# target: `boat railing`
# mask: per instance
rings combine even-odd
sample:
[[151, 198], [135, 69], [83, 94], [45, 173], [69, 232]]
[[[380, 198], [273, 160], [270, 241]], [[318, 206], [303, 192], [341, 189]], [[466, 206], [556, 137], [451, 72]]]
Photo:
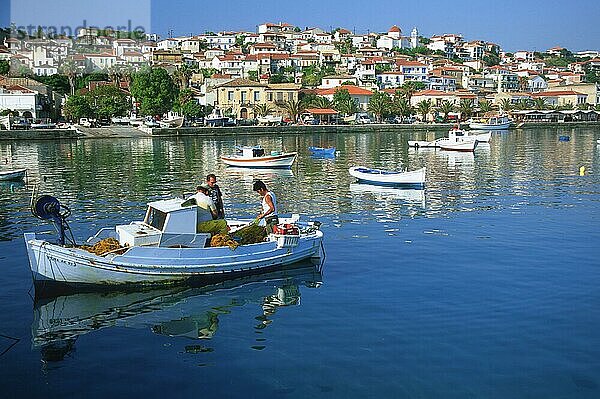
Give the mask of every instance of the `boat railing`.
[[91, 245], [93, 245], [104, 239], [111, 238], [113, 238], [118, 239], [116, 231], [114, 227], [106, 227], [101, 229], [94, 235], [86, 240], [86, 244]]

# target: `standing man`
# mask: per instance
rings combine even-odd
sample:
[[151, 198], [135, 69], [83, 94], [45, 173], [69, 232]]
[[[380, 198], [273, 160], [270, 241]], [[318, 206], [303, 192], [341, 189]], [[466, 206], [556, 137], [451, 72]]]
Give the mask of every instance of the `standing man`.
[[272, 233], [275, 225], [279, 224], [279, 221], [277, 211], [277, 204], [275, 194], [267, 189], [265, 183], [260, 180], [256, 180], [253, 185], [253, 191], [257, 192], [262, 198], [261, 205], [261, 209], [262, 211], [257, 217], [258, 220], [263, 219], [265, 220], [266, 228], [267, 233]]
[[206, 182], [209, 187], [209, 195], [213, 201], [217, 209], [217, 219], [223, 219], [225, 218], [223, 202], [222, 197], [222, 193], [219, 187], [216, 183], [216, 175], [211, 173], [206, 176]]

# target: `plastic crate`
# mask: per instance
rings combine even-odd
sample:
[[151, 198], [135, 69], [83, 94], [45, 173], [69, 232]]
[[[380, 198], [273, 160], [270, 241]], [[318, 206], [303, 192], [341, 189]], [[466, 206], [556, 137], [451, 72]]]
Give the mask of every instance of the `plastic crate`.
[[298, 235], [287, 235], [275, 234], [271, 234], [272, 238], [272, 240], [277, 242], [277, 247], [280, 248], [288, 248], [297, 246], [299, 244], [299, 240], [300, 236]]

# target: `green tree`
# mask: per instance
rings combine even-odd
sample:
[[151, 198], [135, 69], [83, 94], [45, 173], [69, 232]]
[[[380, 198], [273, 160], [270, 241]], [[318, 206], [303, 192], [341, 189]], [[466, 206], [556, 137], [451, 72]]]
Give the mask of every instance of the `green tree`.
[[254, 107], [254, 112], [257, 116], [264, 117], [272, 113], [273, 111], [272, 107], [268, 104], [259, 104]]
[[7, 60], [0, 60], [0, 75], [8, 75], [8, 74], [10, 70], [10, 62]]
[[444, 100], [440, 105], [436, 107], [435, 111], [443, 115], [443, 121], [446, 122], [448, 121], [448, 115], [449, 113], [454, 112], [455, 108], [453, 104], [449, 101], [448, 100]]
[[499, 106], [500, 110], [507, 113], [511, 111], [513, 106], [512, 105], [511, 100], [508, 98], [504, 98], [500, 100]]
[[131, 103], [128, 96], [116, 86], [112, 85], [100, 85], [85, 95], [92, 111], [92, 116], [103, 119], [109, 119], [114, 116], [125, 116], [131, 109]]
[[484, 100], [479, 101], [479, 109], [481, 113], [486, 113], [491, 111], [492, 109], [492, 104], [488, 100], [482, 99]]
[[79, 95], [71, 95], [67, 100], [63, 110], [65, 117], [72, 121], [79, 121], [80, 118], [90, 118], [93, 116], [93, 112], [88, 100], [85, 96]]
[[174, 70], [173, 75], [174, 80], [181, 90], [188, 89], [189, 81], [194, 71], [191, 67], [185, 64], [179, 66]]
[[253, 81], [259, 81], [258, 75], [258, 71], [256, 70], [251, 70], [253, 71], [248, 71], [248, 78]]
[[393, 114], [400, 116], [403, 119], [409, 117], [413, 114], [415, 110], [411, 105], [408, 99], [401, 95], [397, 91], [397, 93], [393, 100], [391, 109]]
[[178, 95], [178, 91], [176, 86], [167, 71], [161, 68], [152, 68], [134, 74], [130, 90], [133, 96], [139, 104], [139, 109], [141, 114], [154, 116], [163, 114], [171, 110]]
[[321, 96], [317, 96], [311, 101], [310, 106], [321, 109], [329, 108], [333, 108], [333, 103], [328, 98]]
[[390, 112], [392, 102], [391, 97], [388, 93], [384, 92], [375, 92], [371, 97], [367, 107], [369, 111], [375, 115], [377, 122], [380, 122], [384, 116], [388, 115]]
[[544, 110], [548, 108], [548, 105], [545, 98], [541, 97], [537, 98], [536, 97], [533, 101], [533, 105], [535, 110]]
[[460, 103], [458, 109], [461, 115], [461, 119], [465, 120], [471, 117], [473, 113], [474, 109], [474, 103], [473, 99], [462, 99]]
[[399, 89], [401, 95], [403, 96], [409, 101], [414, 93], [418, 91], [423, 90], [426, 88], [425, 83], [417, 81], [406, 81]]
[[53, 91], [62, 94], [70, 94], [70, 85], [68, 77], [64, 75], [60, 74], [55, 74], [47, 76], [36, 76], [34, 79], [45, 84], [51, 87]]
[[65, 59], [58, 70], [67, 77], [69, 84], [71, 88], [71, 95], [75, 94], [75, 89], [76, 79], [78, 75], [79, 75], [81, 71], [79, 67], [75, 63], [72, 59]]
[[343, 115], [349, 115], [353, 114], [357, 112], [357, 106], [355, 101], [351, 97], [347, 89], [339, 89], [334, 93], [333, 100], [333, 105], [334, 109], [341, 113]]
[[432, 104], [431, 100], [421, 100], [417, 105], [417, 111], [421, 116], [423, 121], [427, 121], [427, 116], [431, 111], [433, 107]]
[[204, 78], [209, 78], [211, 77], [219, 72], [217, 69], [213, 68], [202, 68], [198, 71], [203, 74]]
[[296, 123], [300, 114], [304, 111], [304, 107], [302, 101], [298, 100], [289, 100], [284, 103], [283, 107], [286, 111], [290, 118], [292, 119], [293, 123]]

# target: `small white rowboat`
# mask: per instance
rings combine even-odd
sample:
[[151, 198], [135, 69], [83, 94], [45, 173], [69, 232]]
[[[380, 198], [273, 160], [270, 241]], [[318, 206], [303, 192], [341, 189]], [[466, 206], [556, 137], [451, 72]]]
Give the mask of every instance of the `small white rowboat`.
[[296, 158], [297, 152], [285, 153], [272, 152], [271, 154], [265, 155], [264, 149], [260, 147], [238, 147], [238, 154], [227, 156], [221, 156], [221, 160], [226, 164], [230, 166], [256, 168], [290, 168]]
[[13, 170], [8, 170], [0, 171], [0, 181], [18, 181], [23, 180], [26, 174], [26, 169], [17, 169]]
[[356, 178], [361, 182], [380, 185], [403, 186], [408, 186], [423, 187], [425, 183], [426, 168], [424, 167], [420, 169], [408, 172], [386, 171], [385, 170], [373, 169], [361, 166], [348, 168], [350, 175]]

